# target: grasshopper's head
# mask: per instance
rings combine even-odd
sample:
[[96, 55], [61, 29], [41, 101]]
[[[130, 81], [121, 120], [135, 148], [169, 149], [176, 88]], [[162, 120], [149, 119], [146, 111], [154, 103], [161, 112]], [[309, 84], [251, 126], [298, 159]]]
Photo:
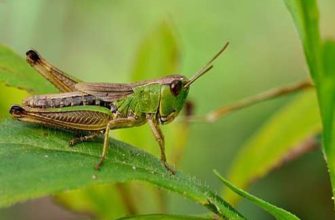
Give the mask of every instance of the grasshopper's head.
[[230, 43], [226, 43], [222, 49], [204, 66], [189, 79], [184, 76], [180, 75], [173, 75], [165, 77], [162, 80], [163, 83], [161, 89], [161, 96], [159, 108], [159, 119], [160, 123], [165, 124], [171, 122], [176, 117], [183, 107], [187, 97], [189, 91], [190, 85], [207, 72], [213, 67], [212, 63], [227, 47]]
[[189, 90], [189, 86], [185, 87], [185, 86], [189, 81], [185, 76], [179, 75], [173, 75], [166, 77], [164, 80], [164, 84], [162, 84], [161, 91], [160, 90], [161, 95], [159, 109], [159, 119], [160, 123], [165, 124], [172, 121], [178, 114], [182, 108], [186, 100]]

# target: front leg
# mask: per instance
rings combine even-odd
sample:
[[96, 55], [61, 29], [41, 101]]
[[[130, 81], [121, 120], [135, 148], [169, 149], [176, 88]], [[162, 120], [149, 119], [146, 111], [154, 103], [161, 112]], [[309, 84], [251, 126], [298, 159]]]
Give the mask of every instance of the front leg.
[[156, 119], [151, 115], [147, 117], [147, 120], [149, 124], [153, 134], [160, 147], [161, 157], [161, 161], [167, 170], [169, 171], [173, 174], [177, 173], [176, 172], [167, 162], [165, 151], [165, 145], [164, 136], [162, 132]]

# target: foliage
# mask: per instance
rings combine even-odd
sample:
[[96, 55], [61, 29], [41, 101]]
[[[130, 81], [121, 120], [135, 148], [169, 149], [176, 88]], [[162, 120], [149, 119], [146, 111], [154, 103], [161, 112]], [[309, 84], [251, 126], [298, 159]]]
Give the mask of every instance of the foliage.
[[323, 126], [323, 130], [322, 134], [323, 138], [323, 145], [331, 181], [333, 190], [333, 195], [335, 195], [335, 134], [334, 130], [335, 120], [335, 82], [334, 78], [335, 74], [335, 41], [331, 40], [324, 41], [321, 37], [319, 31], [319, 15], [317, 7], [317, 0], [311, 0], [303, 1], [301, 0], [284, 0], [293, 18], [302, 42], [308, 66], [309, 66], [310, 73], [314, 81], [317, 93], [320, 108], [321, 118]]
[[50, 85], [43, 77], [36, 74], [32, 68], [27, 68], [27, 63], [23, 59], [8, 48], [4, 46], [0, 45], [0, 80], [8, 86], [13, 86], [30, 92], [37, 93], [45, 93], [55, 91]]
[[[67, 144], [70, 134], [54, 130], [6, 120], [1, 123], [0, 134], [0, 174], [1, 178], [0, 189], [0, 206], [7, 206], [14, 203], [47, 195], [56, 195], [56, 200], [64, 206], [73, 210], [90, 213], [101, 219], [109, 219], [131, 214], [123, 219], [186, 219], [203, 219], [199, 217], [167, 215], [163, 214], [135, 216], [148, 210], [161, 213], [165, 213], [164, 194], [156, 186], [176, 192], [206, 207], [214, 213], [229, 218], [244, 218], [240, 214], [207, 186], [194, 178], [180, 172], [175, 177], [167, 174], [156, 158], [131, 146], [137, 146], [157, 156], [158, 148], [148, 128], [139, 128], [116, 132], [117, 137], [123, 141], [111, 140], [111, 149], [106, 165], [100, 173], [91, 169], [98, 158], [102, 143], [84, 143], [75, 148], [68, 148]], [[322, 130], [314, 90], [302, 94], [280, 109], [244, 143], [229, 172], [229, 178], [237, 187], [245, 188], [253, 181], [265, 175], [274, 168], [283, 164], [287, 158], [293, 158], [301, 149], [305, 141], [312, 138]], [[311, 76], [316, 86], [316, 90], [321, 116], [324, 152], [328, 165], [334, 193], [335, 189], [335, 151], [333, 146], [335, 142], [334, 130], [335, 88], [334, 76], [335, 72], [335, 42], [331, 40], [323, 40], [319, 33], [319, 19], [316, 0], [284, 0], [297, 27], [303, 46]], [[173, 73], [179, 70], [181, 50], [172, 25], [163, 22], [141, 42], [131, 69], [131, 81], [156, 78], [163, 74]], [[6, 103], [16, 103], [29, 94], [55, 92], [48, 82], [29, 68], [22, 58], [6, 47], [0, 45], [0, 99], [6, 99]], [[188, 138], [189, 126], [187, 122], [173, 124], [164, 130], [167, 141], [168, 158], [172, 164], [178, 164]], [[286, 217], [278, 217], [277, 211], [287, 213], [286, 211], [268, 204], [235, 187], [220, 176], [225, 184], [239, 194], [254, 201], [259, 206], [281, 219]], [[1, 100], [0, 107], [0, 119], [8, 117], [8, 107]], [[153, 201], [146, 209], [140, 201], [143, 197]], [[226, 193], [227, 199], [234, 202], [236, 198], [230, 193]], [[13, 95], [3, 96], [3, 91], [7, 91]]]
[[28, 126], [19, 122], [9, 121], [1, 122], [0, 135], [0, 162], [1, 172], [0, 206], [7, 206], [17, 202], [52, 194], [65, 190], [69, 190], [93, 184], [112, 182], [122, 182], [132, 180], [140, 180], [149, 182], [159, 186], [179, 193], [191, 199], [208, 208], [215, 213], [221, 216], [225, 216], [229, 219], [242, 219], [241, 215], [231, 207], [223, 200], [212, 192], [203, 184], [194, 178], [190, 177], [179, 172], [175, 175], [171, 175], [161, 164], [159, 160], [150, 155], [119, 141], [112, 140], [110, 152], [102, 171], [95, 171], [93, 168], [99, 157], [100, 153], [101, 143], [84, 143], [75, 148], [69, 148], [67, 141], [71, 138], [70, 134], [54, 130], [49, 130], [33, 126]]
[[[335, 85], [334, 75], [335, 73], [335, 58], [334, 41], [322, 39], [319, 32], [319, 14], [316, 0], [285, 0], [286, 5], [293, 18], [295, 24], [302, 42], [305, 55], [311, 76], [315, 84], [318, 103], [315, 100], [314, 91], [306, 92], [276, 112], [244, 145], [235, 159], [230, 172], [230, 180], [240, 187], [245, 188], [253, 181], [265, 175], [275, 167], [280, 166], [287, 157], [291, 158], [296, 153], [302, 154], [307, 150], [302, 149], [309, 139], [314, 138], [321, 130], [323, 126], [323, 141], [324, 151], [329, 170], [334, 195], [335, 191], [335, 166], [334, 133]], [[226, 194], [228, 201], [236, 202], [238, 198], [228, 191]], [[321, 119], [318, 118], [321, 113]]]
[[255, 196], [254, 196], [247, 192], [235, 186], [230, 182], [224, 178], [215, 170], [214, 171], [215, 174], [226, 186], [237, 194], [247, 199], [252, 202], [259, 207], [263, 209], [269, 213], [278, 220], [295, 220], [299, 219], [299, 218], [287, 211], [283, 209], [273, 205]]
[[[314, 91], [309, 91], [300, 95], [294, 99], [288, 104], [275, 113], [244, 145], [234, 160], [234, 162], [230, 171], [229, 179], [237, 186], [241, 188], [245, 188], [252, 182], [264, 176], [274, 168], [281, 165], [285, 162], [285, 158], [294, 157], [296, 153], [300, 151], [304, 152], [304, 142], [315, 135], [320, 132], [321, 128], [318, 108]], [[231, 202], [236, 202], [237, 197], [228, 191], [226, 194], [225, 198]]]

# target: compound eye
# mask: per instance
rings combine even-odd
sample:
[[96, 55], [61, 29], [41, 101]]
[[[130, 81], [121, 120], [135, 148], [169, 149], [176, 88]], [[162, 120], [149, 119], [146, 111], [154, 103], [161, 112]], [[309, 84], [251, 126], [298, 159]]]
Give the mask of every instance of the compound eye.
[[175, 80], [171, 82], [170, 87], [171, 92], [174, 96], [178, 96], [179, 95], [181, 91], [183, 86], [182, 81], [178, 80]]

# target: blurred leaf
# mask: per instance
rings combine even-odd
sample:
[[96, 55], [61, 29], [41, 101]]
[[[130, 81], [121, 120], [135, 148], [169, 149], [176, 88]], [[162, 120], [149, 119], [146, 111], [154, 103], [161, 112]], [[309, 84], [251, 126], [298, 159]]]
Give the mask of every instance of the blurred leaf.
[[323, 141], [326, 157], [327, 162], [330, 175], [332, 186], [333, 195], [335, 195], [335, 132], [335, 41], [326, 41], [323, 46], [323, 60], [324, 74], [321, 78], [319, 86], [317, 87], [319, 95], [319, 100], [323, 125]]
[[30, 67], [24, 60], [24, 59], [17, 55], [10, 49], [2, 45], [0, 45], [0, 106], [0, 119], [8, 118], [9, 114], [8, 112], [11, 105], [14, 104], [21, 103], [23, 98], [28, 96], [30, 94], [26, 91], [37, 93], [35, 92], [48, 92], [53, 91], [52, 86]]
[[326, 41], [323, 46], [323, 58], [324, 76], [321, 78], [322, 82], [319, 86], [319, 96], [321, 108], [321, 112], [323, 117], [324, 131], [324, 139], [325, 149], [328, 157], [333, 159], [329, 161], [335, 161], [335, 148], [332, 143], [334, 142], [335, 135], [334, 130], [334, 126], [335, 120], [334, 116], [335, 100], [335, 41]]
[[335, 122], [335, 72], [334, 63], [335, 57], [334, 42], [330, 41], [322, 43], [320, 39], [317, 4], [316, 0], [308, 0], [304, 1], [300, 0], [285, 0], [286, 4], [294, 20], [303, 44], [306, 57], [310, 72], [314, 80], [318, 96], [323, 127], [323, 142], [324, 150], [330, 176], [332, 186], [333, 196], [335, 195], [335, 134], [334, 130]]
[[[153, 185], [144, 182], [134, 181], [127, 183], [120, 183], [118, 186], [118, 190], [122, 197], [122, 202], [127, 204], [127, 213], [132, 215], [156, 212], [167, 212], [166, 202], [167, 202], [165, 195], [166, 195], [166, 192], [159, 188]], [[143, 201], [147, 201], [144, 204]]]
[[244, 218], [226, 202], [209, 190], [209, 188], [197, 180], [179, 172], [174, 176], [164, 168], [159, 160], [152, 156], [126, 144], [112, 139], [110, 144], [111, 146], [103, 168], [99, 171], [94, 170], [93, 167], [100, 157], [101, 142], [91, 143], [83, 143], [74, 148], [68, 147], [68, 141], [71, 137], [70, 133], [66, 133], [56, 130], [49, 130], [32, 126], [27, 126], [22, 123], [13, 121], [7, 121], [0, 124], [0, 174], [1, 178], [0, 195], [0, 207], [8, 206], [17, 202], [57, 193], [65, 190], [69, 190], [100, 183], [121, 182], [133, 180], [139, 180], [146, 181], [161, 187], [178, 193], [206, 207], [215, 213], [230, 219], [240, 219]]
[[[301, 143], [310, 137], [321, 131], [321, 124], [314, 90], [312, 91], [306, 91], [278, 111], [244, 144], [234, 161], [231, 169], [229, 172], [229, 180], [233, 182], [240, 188], [244, 189], [255, 179], [262, 177], [275, 167], [281, 164], [284, 159], [291, 153], [295, 153], [296, 149], [299, 148]], [[237, 196], [229, 191], [225, 193], [225, 198], [229, 201], [235, 203], [238, 198]]]
[[121, 195], [118, 193], [117, 186], [113, 184], [102, 184], [86, 187], [83, 189], [79, 189], [71, 191], [62, 192], [55, 197], [55, 200], [63, 206], [74, 211], [81, 213], [89, 214], [95, 218], [108, 220], [117, 218], [123, 216], [127, 213], [127, 209], [122, 201]]
[[242, 197], [247, 199], [259, 207], [263, 209], [279, 220], [298, 220], [299, 218], [291, 213], [283, 209], [273, 205], [255, 196], [254, 196], [247, 192], [235, 186], [230, 182], [224, 178], [215, 170], [214, 171], [215, 175], [230, 189], [234, 192]]
[[4, 83], [0, 82], [0, 119], [8, 118], [10, 116], [9, 112], [10, 106], [14, 104], [21, 103], [23, 99], [29, 95], [26, 91], [19, 89], [11, 87], [6, 86]]
[[22, 89], [34, 93], [40, 93], [53, 92], [57, 90], [51, 88], [51, 84], [41, 76], [26, 63], [23, 58], [14, 53], [13, 51], [6, 47], [0, 44], [0, 81], [3, 81], [6, 85]]
[[326, 76], [334, 76], [335, 66], [335, 41], [333, 40], [328, 40], [324, 42], [323, 47], [323, 69]]
[[155, 214], [151, 214], [149, 215], [144, 215], [134, 216], [122, 218], [118, 219], [121, 220], [208, 220], [213, 218], [205, 218], [189, 216], [173, 215]]
[[171, 25], [165, 22], [163, 22], [149, 35], [143, 40], [137, 52], [131, 76], [131, 81], [137, 81], [147, 79], [151, 79], [160, 77], [163, 75], [168, 75], [174, 73], [178, 69], [179, 63], [180, 53], [176, 38], [175, 39], [174, 31]]
[[[58, 203], [66, 208], [79, 213], [88, 213], [93, 216], [95, 216], [99, 219], [113, 219], [127, 215], [132, 215], [144, 212], [151, 212], [157, 209], [155, 206], [159, 206], [159, 199], [157, 193], [159, 191], [156, 186], [144, 182], [132, 181], [132, 182], [101, 185], [93, 185], [80, 189], [59, 193], [54, 198]], [[146, 200], [145, 205], [142, 204], [144, 200]]]
[[322, 61], [320, 55], [321, 52], [320, 49], [321, 44], [319, 30], [319, 23], [318, 25], [319, 18], [316, 0], [284, 0], [292, 16], [303, 44], [303, 46], [309, 68], [313, 79], [317, 80], [318, 76], [322, 74]]

